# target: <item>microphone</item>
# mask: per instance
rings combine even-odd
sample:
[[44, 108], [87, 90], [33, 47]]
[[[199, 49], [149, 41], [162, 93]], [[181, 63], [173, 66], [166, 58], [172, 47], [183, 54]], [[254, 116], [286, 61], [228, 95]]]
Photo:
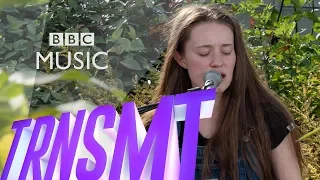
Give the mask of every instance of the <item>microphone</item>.
[[[213, 70], [209, 70], [211, 71], [206, 72], [203, 78], [204, 82], [205, 85], [204, 85], [203, 89], [206, 89], [215, 88], [219, 86], [222, 80], [222, 75], [218, 72]], [[157, 108], [158, 104], [157, 102], [156, 104], [152, 104], [140, 107], [138, 109], [139, 114], [142, 114], [149, 111]], [[201, 88], [199, 87], [195, 87], [187, 90], [190, 92], [191, 91], [201, 90]]]
[[206, 73], [203, 78], [204, 84], [204, 88], [202, 89], [207, 89], [214, 88], [218, 87], [221, 83], [222, 79], [222, 75], [218, 72], [213, 70], [211, 70], [207, 72]]

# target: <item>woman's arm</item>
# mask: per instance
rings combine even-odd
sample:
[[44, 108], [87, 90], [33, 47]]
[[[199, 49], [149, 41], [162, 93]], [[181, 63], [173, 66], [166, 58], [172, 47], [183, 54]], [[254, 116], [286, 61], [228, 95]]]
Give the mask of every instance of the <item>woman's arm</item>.
[[296, 157], [292, 139], [290, 134], [288, 134], [285, 138], [280, 144], [280, 145], [273, 150], [272, 151], [272, 160], [273, 168], [276, 179], [281, 180], [302, 180], [301, 173], [298, 162]]

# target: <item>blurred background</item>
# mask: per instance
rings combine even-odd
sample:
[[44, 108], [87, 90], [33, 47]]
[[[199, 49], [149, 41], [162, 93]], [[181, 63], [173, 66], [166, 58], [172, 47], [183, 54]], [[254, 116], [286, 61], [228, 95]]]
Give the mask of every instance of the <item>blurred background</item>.
[[[175, 8], [192, 3], [210, 3], [221, 4], [230, 10], [242, 25], [247, 46], [252, 59], [262, 80], [274, 91], [288, 107], [295, 119], [296, 123], [301, 131], [301, 140], [305, 164], [304, 179], [320, 180], [320, 4], [320, 0], [232, 0], [202, 1], [138, 0], [134, 1], [114, 0], [0, 0], [0, 172], [1, 172], [9, 152], [14, 134], [11, 130], [12, 121], [29, 118], [35, 118], [46, 115], [53, 115], [58, 119], [62, 112], [76, 112], [81, 109], [86, 109], [90, 110], [99, 105], [112, 104], [121, 114], [121, 105], [125, 102], [134, 101], [138, 107], [149, 104], [156, 86], [165, 49], [165, 45], [160, 37], [160, 30], [162, 25], [170, 16]], [[99, 56], [96, 63], [102, 66], [108, 66], [107, 70], [99, 70], [94, 68], [79, 70], [72, 69], [60, 70], [55, 66], [51, 70], [49, 61], [40, 63], [40, 68], [36, 70], [36, 52], [40, 52], [44, 56], [51, 52], [59, 52], [55, 58], [61, 66], [66, 66], [68, 62], [68, 52], [89, 52], [93, 54], [100, 51], [108, 52], [108, 56]], [[70, 46], [50, 47], [48, 37], [51, 32], [95, 32], [95, 45], [91, 47]], [[71, 64], [77, 65], [78, 62], [71, 59]], [[88, 57], [84, 56], [83, 61]]]

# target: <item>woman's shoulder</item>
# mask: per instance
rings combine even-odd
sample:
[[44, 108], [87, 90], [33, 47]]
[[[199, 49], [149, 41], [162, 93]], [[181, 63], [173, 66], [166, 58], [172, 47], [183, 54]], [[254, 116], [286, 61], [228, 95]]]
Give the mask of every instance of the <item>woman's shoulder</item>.
[[263, 111], [264, 119], [269, 130], [270, 137], [271, 143], [271, 148], [274, 149], [279, 145], [290, 132], [292, 125], [294, 122], [290, 114], [285, 108], [286, 107], [277, 104], [269, 103], [262, 103], [262, 107], [261, 105]]

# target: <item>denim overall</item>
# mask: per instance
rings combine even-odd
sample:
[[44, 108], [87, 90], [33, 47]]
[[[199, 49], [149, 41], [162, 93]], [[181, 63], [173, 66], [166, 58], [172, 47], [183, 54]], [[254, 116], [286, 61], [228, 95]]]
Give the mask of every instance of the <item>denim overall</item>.
[[[246, 166], [245, 160], [239, 154], [238, 159], [239, 179], [240, 180], [259, 180], [258, 176], [255, 173], [247, 164]], [[198, 146], [197, 151], [196, 163], [195, 176], [195, 180], [201, 180], [202, 172], [203, 159], [204, 151], [205, 146]], [[218, 164], [219, 163], [215, 162], [212, 169], [211, 170], [211, 174], [213, 176], [208, 179], [210, 180], [218, 180], [219, 176], [220, 169]], [[180, 135], [181, 127], [181, 126], [180, 122], [177, 123], [178, 131], [178, 135]], [[181, 150], [180, 148], [180, 152], [181, 154]]]

